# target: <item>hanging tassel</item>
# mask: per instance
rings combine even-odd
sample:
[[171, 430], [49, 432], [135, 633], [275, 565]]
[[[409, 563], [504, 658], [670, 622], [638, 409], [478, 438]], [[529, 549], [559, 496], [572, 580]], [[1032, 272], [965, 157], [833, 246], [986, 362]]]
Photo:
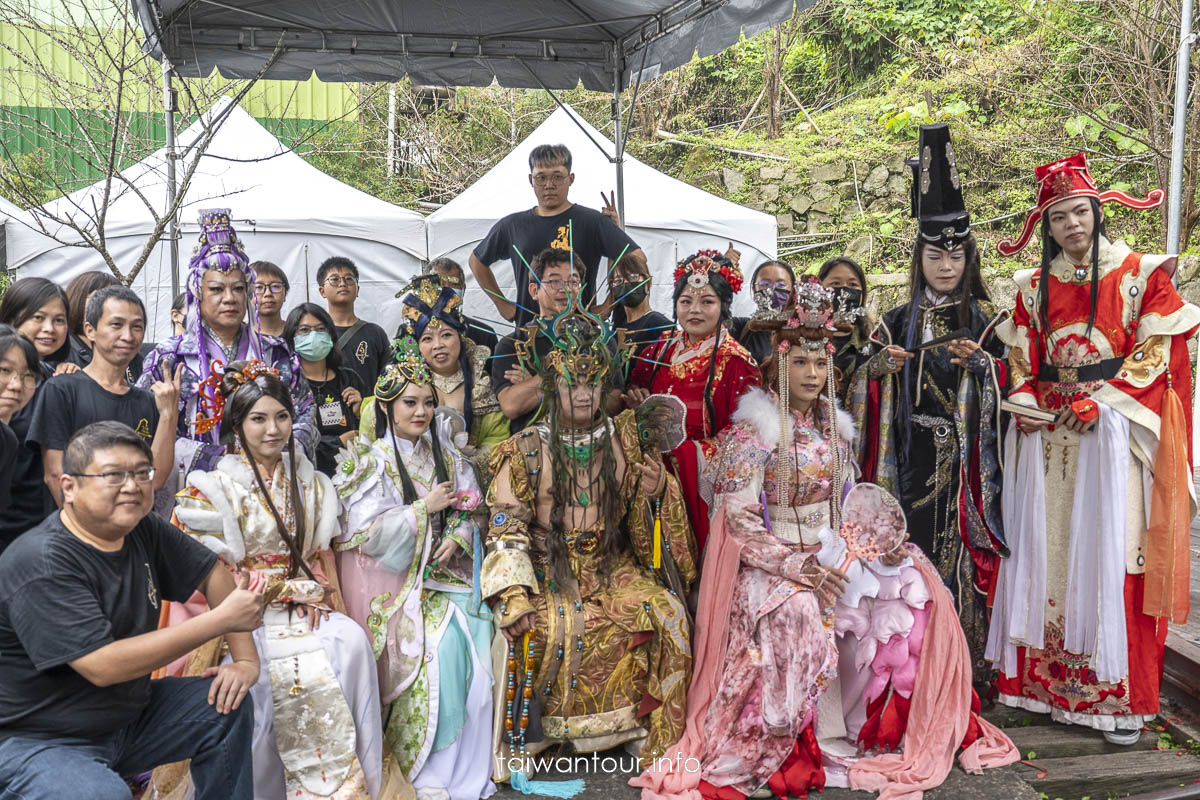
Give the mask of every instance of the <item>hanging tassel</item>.
[[658, 570], [662, 565], [662, 532], [661, 519], [656, 506], [656, 512], [653, 530], [653, 567]]
[[1189, 496], [1186, 487], [1190, 478], [1185, 437], [1185, 417], [1181, 400], [1173, 388], [1168, 371], [1168, 386], [1161, 409], [1160, 441], [1154, 463], [1154, 480], [1152, 489], [1150, 525], [1147, 532], [1143, 612], [1149, 616], [1165, 618], [1178, 625], [1186, 624], [1189, 608], [1190, 563], [1189, 558]]
[[470, 609], [472, 614], [478, 615], [482, 606], [481, 587], [481, 575], [483, 560], [483, 546], [481, 534], [478, 525], [472, 520], [473, 573], [472, 594]]
[[[584, 782], [581, 778], [562, 781], [533, 781], [525, 774], [526, 760], [525, 735], [529, 717], [529, 706], [532, 701], [532, 688], [534, 668], [534, 653], [532, 632], [527, 632], [522, 638], [522, 648], [525, 654], [525, 676], [518, 695], [513, 678], [516, 668], [515, 647], [510, 642], [509, 669], [510, 673], [508, 703], [506, 716], [510, 750], [510, 756], [515, 755], [520, 761], [523, 769], [511, 772], [510, 783], [513, 789], [523, 794], [563, 798], [572, 798], [584, 791]], [[522, 707], [519, 715], [515, 710], [517, 703]]]
[[561, 798], [572, 798], [580, 794], [584, 789], [584, 781], [580, 779], [574, 779], [559, 781], [530, 780], [523, 772], [516, 772], [511, 775], [510, 785], [517, 791], [527, 795], [538, 795]]

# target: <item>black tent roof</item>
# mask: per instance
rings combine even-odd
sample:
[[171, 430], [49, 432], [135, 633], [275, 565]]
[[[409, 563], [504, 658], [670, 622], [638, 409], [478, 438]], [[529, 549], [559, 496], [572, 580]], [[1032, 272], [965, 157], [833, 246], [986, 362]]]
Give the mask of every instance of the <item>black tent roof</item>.
[[[389, 82], [407, 76], [417, 84], [481, 86], [496, 80], [505, 87], [573, 88], [580, 80], [587, 89], [613, 91], [615, 78], [627, 87], [640, 71], [646, 80], [687, 62], [696, 54], [707, 56], [734, 44], [742, 33], [751, 36], [789, 18], [797, 0], [243, 0], [131, 0], [147, 36], [147, 46], [159, 59], [165, 54], [180, 76], [204, 76], [215, 68], [228, 78], [253, 78], [279, 47], [280, 52], [263, 77], [303, 80], [315, 72], [324, 81]], [[810, 6], [814, 0], [798, 0], [800, 7]]]

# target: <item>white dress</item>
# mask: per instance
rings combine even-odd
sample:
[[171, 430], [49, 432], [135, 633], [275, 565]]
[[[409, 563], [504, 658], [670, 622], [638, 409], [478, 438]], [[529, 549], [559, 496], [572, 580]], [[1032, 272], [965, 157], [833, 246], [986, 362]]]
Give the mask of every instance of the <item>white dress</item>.
[[[286, 579], [287, 550], [244, 455], [223, 456], [213, 471], [190, 473], [187, 488], [178, 495], [176, 515], [186, 531], [219, 555], [226, 564], [248, 568], [270, 585], [282, 583], [281, 598], [268, 604], [262, 625], [253, 634], [262, 667], [259, 679], [250, 692], [256, 714], [252, 748], [255, 800], [317, 800], [367, 800], [379, 796], [383, 739], [377, 677], [370, 643], [360, 627], [346, 615], [334, 612], [313, 632], [306, 621], [290, 612], [282, 598], [321, 603], [326, 593], [321, 583], [337, 587], [328, 551], [332, 539], [340, 533], [338, 498], [329, 480], [301, 455], [296, 458], [305, 522], [303, 553], [319, 583], [307, 578], [303, 570], [296, 578]], [[297, 525], [289, 505], [290, 483], [286, 456], [267, 483], [273, 502], [293, 536]]]

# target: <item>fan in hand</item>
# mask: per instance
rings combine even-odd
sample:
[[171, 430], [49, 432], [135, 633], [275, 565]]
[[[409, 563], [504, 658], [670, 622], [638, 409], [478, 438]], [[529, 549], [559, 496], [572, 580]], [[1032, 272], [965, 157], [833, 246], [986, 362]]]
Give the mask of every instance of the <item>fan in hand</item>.
[[852, 487], [843, 505], [842, 520], [840, 534], [847, 546], [847, 555], [839, 570], [844, 572], [855, 559], [871, 561], [894, 552], [903, 545], [907, 538], [906, 520], [899, 501], [885, 489], [873, 483], [860, 483]]

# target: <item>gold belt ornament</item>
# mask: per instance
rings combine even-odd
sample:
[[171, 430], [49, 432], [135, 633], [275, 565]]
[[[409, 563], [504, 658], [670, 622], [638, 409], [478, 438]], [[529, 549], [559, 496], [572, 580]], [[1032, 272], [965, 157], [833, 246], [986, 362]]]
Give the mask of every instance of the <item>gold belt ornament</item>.
[[563, 539], [569, 548], [578, 553], [585, 554], [593, 553], [599, 547], [600, 541], [599, 535], [593, 531], [584, 531], [574, 530], [563, 532]]

